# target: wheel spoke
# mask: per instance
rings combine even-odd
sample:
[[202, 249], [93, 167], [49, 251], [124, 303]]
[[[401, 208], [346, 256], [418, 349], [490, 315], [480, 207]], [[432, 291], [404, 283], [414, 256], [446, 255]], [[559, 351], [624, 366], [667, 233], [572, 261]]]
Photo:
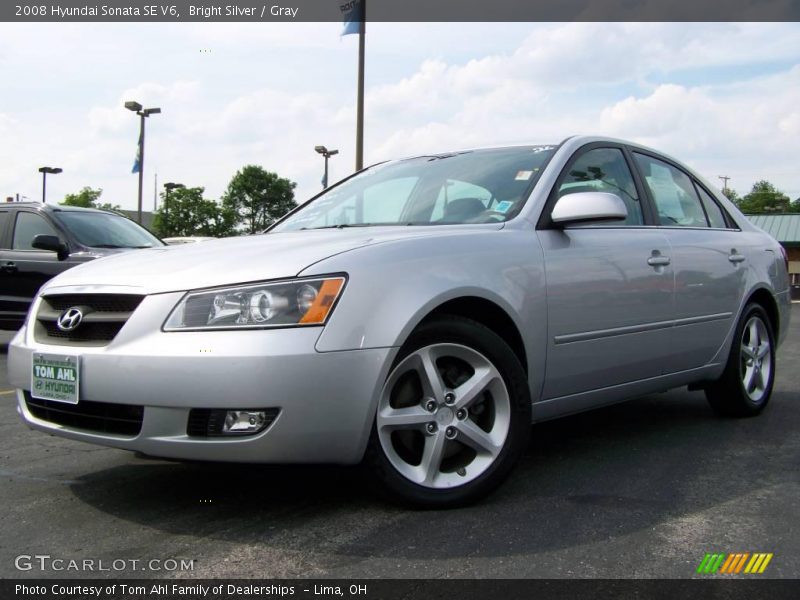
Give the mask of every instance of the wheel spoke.
[[489, 434], [480, 428], [472, 421], [468, 419], [458, 423], [456, 427], [459, 433], [458, 440], [471, 447], [478, 452], [488, 453], [492, 456], [496, 455], [500, 449]]
[[756, 353], [753, 348], [748, 345], [743, 343], [741, 347], [741, 351], [744, 356], [750, 359], [752, 359], [756, 358]]
[[474, 403], [492, 382], [501, 376], [492, 366], [486, 366], [476, 370], [473, 376], [454, 390], [456, 397], [455, 408], [467, 408]]
[[419, 359], [418, 368], [418, 372], [423, 389], [425, 394], [439, 402], [443, 402], [444, 398], [444, 385], [436, 363], [436, 358], [430, 348], [424, 348], [418, 351], [417, 355]]
[[757, 358], [762, 359], [769, 354], [770, 350], [769, 342], [764, 342], [758, 346], [754, 354], [755, 354]]
[[439, 432], [426, 438], [423, 454], [420, 465], [423, 477], [423, 483], [431, 485], [439, 474], [442, 460], [444, 455], [445, 445], [447, 441], [443, 431]]
[[744, 387], [748, 394], [752, 392], [755, 376], [757, 369], [755, 366], [752, 366], [747, 368], [743, 378], [743, 383]]
[[756, 348], [759, 346], [760, 340], [758, 327], [758, 323], [754, 318], [750, 323], [748, 328], [749, 334], [749, 343], [752, 348]]
[[418, 428], [432, 420], [432, 414], [417, 405], [413, 407], [398, 409], [389, 409], [379, 414], [379, 424], [381, 428], [397, 429], [406, 428]]
[[764, 377], [763, 372], [761, 368], [755, 368], [754, 385], [754, 391], [759, 391], [763, 390], [765, 385], [764, 382]]

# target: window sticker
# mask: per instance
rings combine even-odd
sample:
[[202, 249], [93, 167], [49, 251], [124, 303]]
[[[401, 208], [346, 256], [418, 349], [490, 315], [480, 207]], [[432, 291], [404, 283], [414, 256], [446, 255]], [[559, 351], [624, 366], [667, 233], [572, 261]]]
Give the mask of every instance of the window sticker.
[[534, 171], [530, 170], [520, 170], [516, 175], [515, 180], [520, 181], [525, 181], [530, 179], [533, 174]]
[[501, 213], [505, 213], [515, 204], [511, 201], [506, 200], [498, 203], [494, 210]]

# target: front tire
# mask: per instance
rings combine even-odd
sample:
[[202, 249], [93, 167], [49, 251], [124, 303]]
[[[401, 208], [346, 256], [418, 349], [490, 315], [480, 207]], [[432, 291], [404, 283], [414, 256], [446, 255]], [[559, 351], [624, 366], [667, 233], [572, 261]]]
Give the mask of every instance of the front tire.
[[768, 315], [762, 306], [752, 302], [746, 306], [735, 333], [727, 364], [721, 378], [706, 388], [706, 396], [713, 409], [721, 415], [737, 417], [748, 417], [758, 415], [768, 404], [773, 388], [775, 373], [775, 347], [774, 336]]
[[525, 372], [517, 357], [505, 341], [488, 328], [474, 321], [459, 316], [442, 316], [423, 323], [412, 334], [400, 350], [382, 391], [365, 461], [383, 485], [395, 498], [418, 507], [443, 508], [470, 503], [486, 495], [503, 481], [527, 445], [531, 426], [531, 401]]

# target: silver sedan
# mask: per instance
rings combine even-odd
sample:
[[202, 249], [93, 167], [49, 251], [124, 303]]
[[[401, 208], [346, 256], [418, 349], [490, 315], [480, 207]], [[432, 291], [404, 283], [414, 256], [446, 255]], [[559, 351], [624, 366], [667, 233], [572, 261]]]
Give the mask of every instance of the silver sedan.
[[769, 402], [775, 375], [775, 351], [787, 331], [790, 303], [786, 256], [776, 241], [754, 226], [703, 178], [673, 158], [637, 145], [613, 139], [572, 137], [559, 144], [491, 148], [427, 155], [375, 165], [335, 185], [291, 212], [263, 235], [147, 250], [94, 261], [59, 275], [41, 289], [24, 326], [10, 344], [8, 363], [21, 417], [30, 427], [65, 437], [175, 459], [269, 463], [326, 462], [350, 464], [365, 461], [393, 496], [416, 505], [443, 507], [474, 501], [501, 483], [528, 442], [532, 423], [679, 386], [705, 389], [711, 407], [722, 415], [756, 416]]

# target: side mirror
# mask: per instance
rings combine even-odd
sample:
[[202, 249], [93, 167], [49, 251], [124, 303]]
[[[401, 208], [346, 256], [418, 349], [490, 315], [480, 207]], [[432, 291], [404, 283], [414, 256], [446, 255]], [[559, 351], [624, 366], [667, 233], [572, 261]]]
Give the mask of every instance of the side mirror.
[[626, 206], [622, 200], [617, 195], [605, 192], [578, 192], [566, 195], [558, 199], [551, 213], [551, 218], [554, 223], [564, 224], [587, 221], [610, 220], [623, 220], [627, 218], [628, 214]]
[[57, 237], [59, 236], [44, 234], [38, 234], [33, 238], [32, 247], [43, 250], [57, 252], [58, 260], [63, 261], [69, 256], [69, 248]]

